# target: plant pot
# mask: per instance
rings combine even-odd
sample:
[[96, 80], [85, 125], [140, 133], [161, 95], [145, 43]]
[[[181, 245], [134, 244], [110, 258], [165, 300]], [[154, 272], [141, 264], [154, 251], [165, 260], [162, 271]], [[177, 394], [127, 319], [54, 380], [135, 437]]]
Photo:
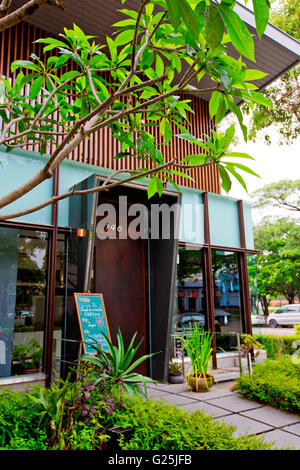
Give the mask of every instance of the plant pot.
[[182, 374], [173, 375], [169, 374], [168, 381], [169, 383], [174, 384], [179, 384], [184, 383], [184, 375]]
[[131, 437], [134, 432], [134, 428], [124, 428], [120, 426], [115, 427], [107, 429], [107, 433], [110, 437], [110, 439], [107, 444], [107, 446], [108, 450], [112, 451], [113, 450], [120, 450], [120, 448], [118, 440], [120, 436], [124, 436], [125, 440], [126, 440]]
[[32, 369], [24, 369], [24, 374], [32, 374], [41, 372], [41, 368], [36, 368]]
[[211, 375], [206, 375], [206, 377], [197, 377], [190, 376], [188, 380], [188, 384], [192, 387], [193, 391], [200, 392], [208, 392], [213, 384], [214, 382], [214, 377]]

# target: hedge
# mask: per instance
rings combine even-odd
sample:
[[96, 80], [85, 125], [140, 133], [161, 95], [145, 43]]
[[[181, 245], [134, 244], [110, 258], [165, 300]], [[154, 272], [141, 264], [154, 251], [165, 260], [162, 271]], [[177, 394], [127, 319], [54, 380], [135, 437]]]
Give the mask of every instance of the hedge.
[[253, 368], [253, 375], [245, 375], [238, 378], [236, 388], [238, 392], [248, 399], [252, 399], [286, 411], [296, 412], [300, 412], [300, 364], [294, 363], [291, 356], [280, 357], [275, 360], [268, 359], [263, 363], [256, 364]]

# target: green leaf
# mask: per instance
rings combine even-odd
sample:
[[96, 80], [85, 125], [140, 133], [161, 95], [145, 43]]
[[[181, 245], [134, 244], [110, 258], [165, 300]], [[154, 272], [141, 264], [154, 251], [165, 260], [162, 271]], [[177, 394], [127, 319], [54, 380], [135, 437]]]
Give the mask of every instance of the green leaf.
[[218, 165], [218, 167], [221, 179], [221, 185], [226, 192], [228, 193], [231, 188], [231, 181], [229, 176], [225, 168], [220, 165]]
[[221, 157], [232, 157], [244, 158], [248, 159], [255, 160], [253, 157], [246, 153], [238, 152], [230, 152], [225, 154]]
[[250, 100], [254, 102], [265, 106], [271, 108], [273, 108], [273, 104], [272, 101], [261, 93], [253, 91], [251, 91], [251, 93], [249, 96], [247, 95]]
[[209, 9], [208, 18], [208, 22], [206, 28], [206, 37], [208, 45], [214, 51], [221, 43], [224, 33], [224, 24], [221, 17], [220, 18], [219, 10], [216, 6], [210, 5]]
[[214, 91], [212, 94], [209, 104], [209, 113], [211, 118], [213, 118], [217, 112], [219, 108], [220, 104], [222, 100], [222, 93], [218, 92], [219, 91]]
[[237, 173], [232, 165], [228, 164], [226, 164], [226, 167], [229, 172], [236, 178], [246, 191], [247, 192], [248, 192], [246, 184], [244, 180], [241, 175]]
[[35, 99], [41, 90], [42, 87], [44, 82], [44, 77], [37, 77], [33, 82], [30, 87], [30, 97], [33, 101]]
[[191, 176], [180, 171], [174, 170], [170, 170], [171, 173], [175, 175], [179, 176], [183, 178], [186, 178], [192, 181], [194, 181], [194, 180]]
[[163, 185], [161, 180], [155, 176], [152, 176], [149, 182], [147, 189], [148, 198], [150, 199], [157, 191], [159, 195], [161, 195], [163, 191]]
[[220, 8], [224, 22], [233, 45], [238, 51], [250, 60], [255, 61], [254, 52], [254, 43], [252, 38], [246, 26], [237, 13], [224, 5], [225, 4], [221, 4]]
[[245, 72], [243, 79], [244, 81], [248, 81], [257, 80], [263, 78], [268, 75], [268, 74], [256, 69], [246, 69]]
[[188, 162], [188, 164], [193, 165], [203, 165], [205, 162], [206, 164], [207, 156], [203, 154], [193, 154], [183, 158], [181, 161], [181, 163]]
[[267, 0], [254, 0], [252, 1], [254, 14], [255, 17], [256, 29], [258, 36], [261, 38], [265, 30], [269, 20], [269, 14], [270, 10], [269, 5]]
[[195, 14], [187, 1], [188, 0], [170, 0], [176, 2], [177, 6], [178, 9], [183, 22], [185, 25], [188, 31], [193, 35], [194, 39], [198, 40], [199, 36], [199, 30]]
[[180, 19], [180, 14], [176, 1], [172, 0], [166, 0], [167, 8], [170, 18], [171, 21], [175, 31], [177, 31], [179, 25]]
[[250, 174], [259, 178], [260, 178], [260, 176], [248, 167], [242, 164], [234, 162], [228, 162], [225, 164], [230, 164]]
[[121, 46], [122, 45], [127, 44], [131, 42], [134, 36], [134, 30], [131, 30], [127, 29], [119, 34], [116, 38], [114, 42], [115, 47]]
[[39, 66], [30, 61], [24, 60], [16, 60], [18, 61], [14, 61], [11, 65], [11, 71], [13, 72], [18, 68], [23, 68], [37, 71], [41, 71], [40, 70]]

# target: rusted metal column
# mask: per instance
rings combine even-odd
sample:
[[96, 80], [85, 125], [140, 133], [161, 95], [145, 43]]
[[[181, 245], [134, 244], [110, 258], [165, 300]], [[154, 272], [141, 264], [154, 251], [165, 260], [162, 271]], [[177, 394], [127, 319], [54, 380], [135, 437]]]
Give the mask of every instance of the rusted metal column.
[[248, 266], [247, 259], [246, 241], [245, 234], [244, 218], [243, 207], [243, 200], [237, 201], [238, 215], [239, 227], [240, 241], [240, 245], [243, 251], [239, 253], [240, 263], [242, 291], [242, 300], [243, 308], [245, 323], [246, 333], [252, 335], [251, 308], [251, 304], [249, 286]]
[[202, 200], [204, 207], [204, 241], [207, 246], [203, 248], [204, 256], [204, 269], [205, 281], [206, 303], [208, 319], [208, 323], [209, 329], [213, 334], [213, 338], [212, 343], [213, 351], [212, 364], [214, 369], [217, 369], [216, 348], [215, 323], [214, 306], [214, 290], [213, 286], [212, 263], [212, 259], [210, 241], [209, 211], [208, 210], [208, 196], [207, 192], [202, 192]]
[[[51, 233], [49, 248], [48, 281], [46, 316], [45, 348], [45, 363], [46, 387], [50, 386], [52, 379], [53, 349], [54, 319], [55, 299], [56, 277], [56, 255], [57, 249], [58, 217], [58, 203], [54, 203], [52, 206], [51, 223], [53, 226]], [[53, 196], [58, 195], [59, 187], [59, 169], [56, 169], [53, 175], [53, 187], [52, 192]]]

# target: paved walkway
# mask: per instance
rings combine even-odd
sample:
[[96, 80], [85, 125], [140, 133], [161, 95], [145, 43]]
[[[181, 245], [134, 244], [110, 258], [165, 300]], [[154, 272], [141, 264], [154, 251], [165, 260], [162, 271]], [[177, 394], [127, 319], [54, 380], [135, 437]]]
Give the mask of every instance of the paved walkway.
[[279, 448], [285, 448], [288, 446], [300, 451], [300, 414], [294, 414], [282, 411], [269, 406], [260, 404], [241, 397], [237, 392], [233, 392], [232, 389], [234, 382], [224, 382], [215, 384], [208, 393], [197, 393], [187, 390], [187, 383], [178, 385], [168, 384], [148, 384], [148, 398], [156, 400], [161, 400], [182, 407], [188, 411], [192, 412], [199, 410], [210, 415], [214, 418], [236, 427], [234, 434], [237, 436], [242, 434], [253, 435], [263, 434], [266, 441], [273, 442]]

